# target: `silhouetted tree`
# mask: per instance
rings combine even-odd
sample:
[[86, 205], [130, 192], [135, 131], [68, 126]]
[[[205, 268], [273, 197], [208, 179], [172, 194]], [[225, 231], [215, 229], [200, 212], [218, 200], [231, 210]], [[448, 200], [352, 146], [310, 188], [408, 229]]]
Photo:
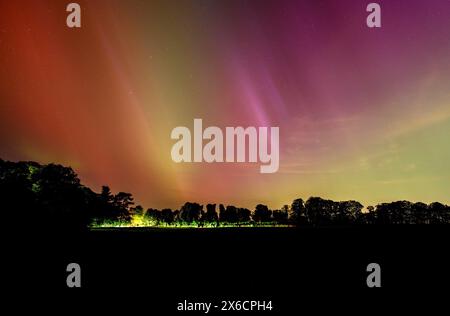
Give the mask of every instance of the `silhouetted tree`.
[[217, 226], [218, 220], [218, 215], [216, 211], [216, 204], [207, 204], [206, 208], [206, 212], [204, 215], [204, 221], [208, 223], [216, 223]]
[[159, 210], [151, 208], [148, 208], [144, 216], [144, 218], [150, 221], [152, 221], [156, 223], [158, 225], [160, 222], [162, 218], [161, 217], [161, 213]]
[[100, 199], [105, 203], [112, 203], [114, 199], [114, 197], [111, 192], [110, 188], [107, 186], [102, 186], [102, 189], [100, 195]]
[[197, 203], [186, 202], [181, 208], [180, 211], [180, 216], [181, 220], [188, 223], [197, 222], [199, 219], [203, 206]]
[[376, 208], [376, 218], [375, 223], [380, 225], [393, 224], [403, 224], [411, 220], [409, 220], [412, 213], [412, 203], [407, 201], [397, 201], [395, 202], [378, 204]]
[[311, 224], [315, 226], [322, 225], [328, 225], [332, 224], [332, 220], [337, 217], [336, 216], [338, 209], [338, 203], [331, 200], [325, 200], [319, 197], [311, 197], [306, 201], [305, 206], [306, 219], [307, 223]]
[[269, 210], [267, 206], [262, 204], [258, 204], [255, 209], [253, 216], [253, 220], [258, 223], [261, 222], [269, 222], [271, 219], [272, 212]]
[[360, 221], [363, 224], [375, 224], [376, 220], [376, 214], [375, 209], [373, 206], [369, 206], [367, 208], [367, 212], [363, 213], [362, 213]]
[[221, 223], [227, 222], [227, 219], [226, 210], [223, 204], [220, 204], [219, 207], [219, 219]]
[[449, 211], [449, 207], [444, 205], [441, 203], [437, 202], [433, 202], [428, 206], [430, 221], [429, 219], [430, 224], [438, 224], [449, 223], [450, 214]]
[[303, 199], [300, 198], [296, 199], [292, 202], [291, 209], [290, 220], [294, 223], [299, 225], [303, 225], [308, 223], [308, 221], [306, 215], [306, 211]]
[[137, 206], [130, 208], [130, 214], [134, 215], [141, 216], [144, 214], [144, 210], [142, 206], [141, 205], [137, 205]]
[[97, 196], [93, 191], [81, 185], [76, 173], [70, 168], [55, 164], [43, 165], [33, 162], [7, 162], [0, 160], [0, 200], [3, 208], [9, 209], [11, 215], [14, 214], [15, 220], [31, 229], [39, 227], [41, 232], [50, 232], [58, 229], [61, 233], [68, 233], [72, 231], [80, 231], [87, 226], [90, 215], [94, 209]]
[[232, 223], [236, 223], [238, 220], [238, 216], [237, 209], [235, 206], [229, 205], [226, 208], [226, 216], [227, 222]]
[[424, 203], [420, 202], [419, 202], [412, 204], [411, 212], [411, 216], [409, 220], [410, 225], [411, 224], [429, 224], [428, 209], [428, 205]]
[[174, 221], [177, 223], [181, 222], [180, 212], [179, 210], [175, 210], [173, 211]]
[[245, 223], [250, 221], [251, 213], [251, 212], [249, 209], [245, 208], [238, 208], [237, 211], [237, 219], [238, 223]]
[[174, 214], [171, 209], [166, 209], [168, 208], [161, 210], [161, 221], [169, 225], [173, 223], [174, 219]]
[[272, 215], [275, 222], [279, 224], [286, 224], [288, 219], [288, 212], [285, 208], [284, 210], [274, 210]]
[[113, 206], [114, 204], [116, 214], [115, 215], [116, 218], [122, 221], [129, 221], [131, 218], [131, 212], [130, 207], [134, 204], [132, 195], [130, 193], [120, 192], [114, 196], [113, 201]]
[[362, 204], [356, 201], [350, 200], [352, 201], [346, 201], [338, 202], [337, 212], [336, 216], [333, 220], [334, 224], [340, 224], [345, 225], [355, 223], [361, 218], [363, 206]]

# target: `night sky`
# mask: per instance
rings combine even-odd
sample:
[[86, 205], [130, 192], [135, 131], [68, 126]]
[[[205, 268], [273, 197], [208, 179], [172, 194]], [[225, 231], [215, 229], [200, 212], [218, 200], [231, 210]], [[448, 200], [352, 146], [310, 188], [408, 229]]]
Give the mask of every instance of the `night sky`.
[[[186, 201], [213, 202], [253, 207], [260, 202], [279, 208], [298, 197], [320, 196], [337, 200], [357, 199], [366, 205], [395, 200], [450, 202], [450, 0], [417, 1], [413, 0], [379, 1], [382, 9], [382, 27], [374, 30], [366, 26], [366, 6], [371, 1], [246, 1], [242, 0], [120, 1], [78, 1], [82, 10], [82, 28], [73, 30], [66, 26], [66, 6], [70, 1], [0, 1], [0, 158], [10, 160], [30, 160], [46, 163], [54, 162], [72, 166], [85, 184], [97, 191], [106, 183], [114, 191], [130, 192], [146, 207], [178, 207]], [[202, 118], [204, 126], [280, 126], [280, 169], [274, 174], [259, 174], [259, 164], [213, 163], [174, 164], [169, 153], [174, 142], [169, 134], [175, 126], [192, 127], [194, 118]]]

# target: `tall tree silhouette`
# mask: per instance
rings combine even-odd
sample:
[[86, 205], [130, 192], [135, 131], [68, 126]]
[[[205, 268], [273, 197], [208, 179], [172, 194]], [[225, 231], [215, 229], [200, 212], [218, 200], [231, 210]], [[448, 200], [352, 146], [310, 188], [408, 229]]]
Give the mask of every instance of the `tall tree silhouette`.
[[245, 223], [250, 221], [251, 219], [251, 212], [249, 209], [245, 208], [237, 208], [237, 219], [238, 223]]
[[332, 219], [336, 216], [338, 204], [331, 200], [326, 200], [319, 197], [311, 197], [306, 201], [305, 206], [305, 211], [307, 223], [311, 224], [315, 226], [322, 225], [329, 225], [332, 223]]
[[191, 223], [199, 220], [201, 212], [203, 208], [203, 206], [197, 203], [186, 202], [181, 208], [180, 211], [180, 216], [181, 220], [187, 222], [187, 223]]
[[218, 215], [216, 211], [216, 204], [207, 204], [206, 208], [206, 212], [204, 215], [204, 220], [205, 222], [218, 224]]
[[269, 222], [271, 219], [272, 212], [269, 210], [267, 206], [262, 204], [258, 204], [255, 209], [255, 211], [253, 215], [253, 220], [256, 222]]
[[160, 219], [161, 217], [161, 221], [169, 225], [173, 223], [174, 221], [174, 214], [172, 210], [167, 208], [162, 210], [161, 209], [161, 214]]
[[306, 211], [303, 199], [299, 198], [293, 201], [291, 205], [291, 211], [290, 220], [294, 223], [298, 225], [304, 225], [308, 223], [308, 221], [306, 215]]

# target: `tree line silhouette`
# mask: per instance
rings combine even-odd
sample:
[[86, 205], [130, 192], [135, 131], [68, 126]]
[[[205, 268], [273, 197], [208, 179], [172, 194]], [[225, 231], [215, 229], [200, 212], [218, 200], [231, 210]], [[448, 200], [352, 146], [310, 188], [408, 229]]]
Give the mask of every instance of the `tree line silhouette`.
[[222, 204], [208, 204], [204, 207], [198, 203], [186, 202], [179, 210], [165, 209], [159, 210], [151, 208], [146, 210], [140, 205], [135, 206], [132, 194], [124, 192], [112, 193], [109, 187], [103, 186], [101, 192], [97, 193], [82, 184], [73, 169], [56, 164], [41, 165], [35, 162], [11, 162], [0, 159], [0, 200], [7, 219], [12, 222], [20, 220], [21, 224], [43, 223], [47, 227], [59, 227], [63, 229], [83, 229], [91, 225], [99, 225], [111, 223], [140, 226], [150, 225], [163, 226], [192, 225], [201, 227], [205, 226], [280, 225], [315, 226], [370, 224], [382, 225], [393, 224], [450, 224], [450, 207], [438, 202], [427, 204], [420, 202], [399, 201], [369, 206], [365, 209], [363, 205], [356, 201], [334, 201], [317, 197], [311, 197], [305, 201], [300, 198], [293, 201], [291, 205], [284, 205], [281, 209], [271, 210], [265, 205], [259, 203], [254, 210]]

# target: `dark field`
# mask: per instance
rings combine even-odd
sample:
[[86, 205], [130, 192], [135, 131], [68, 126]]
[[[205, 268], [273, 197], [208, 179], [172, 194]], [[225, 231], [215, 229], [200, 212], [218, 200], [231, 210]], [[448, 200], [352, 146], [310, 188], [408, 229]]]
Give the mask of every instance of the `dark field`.
[[[144, 228], [96, 229], [74, 240], [68, 241], [60, 240], [35, 251], [40, 254], [41, 262], [45, 267], [42, 275], [46, 288], [61, 289], [67, 294], [78, 291], [87, 297], [99, 297], [106, 294], [98, 304], [107, 304], [119, 298], [121, 294], [135, 296], [153, 308], [168, 310], [175, 308], [177, 302], [186, 298], [198, 300], [212, 299], [217, 300], [234, 298], [242, 300], [255, 299], [271, 299], [278, 310], [300, 310], [299, 300], [318, 295], [333, 296], [354, 292], [372, 297], [375, 290], [377, 297], [383, 293], [395, 293], [400, 290], [413, 293], [433, 291], [445, 286], [450, 281], [448, 251], [449, 231], [447, 226], [409, 226], [377, 227], [371, 226], [360, 226], [333, 228], [240, 228], [194, 229]], [[82, 289], [65, 289], [66, 265], [70, 262], [80, 263], [82, 270]], [[372, 262], [380, 263], [381, 269], [382, 289], [367, 289], [366, 284], [366, 265]]]

